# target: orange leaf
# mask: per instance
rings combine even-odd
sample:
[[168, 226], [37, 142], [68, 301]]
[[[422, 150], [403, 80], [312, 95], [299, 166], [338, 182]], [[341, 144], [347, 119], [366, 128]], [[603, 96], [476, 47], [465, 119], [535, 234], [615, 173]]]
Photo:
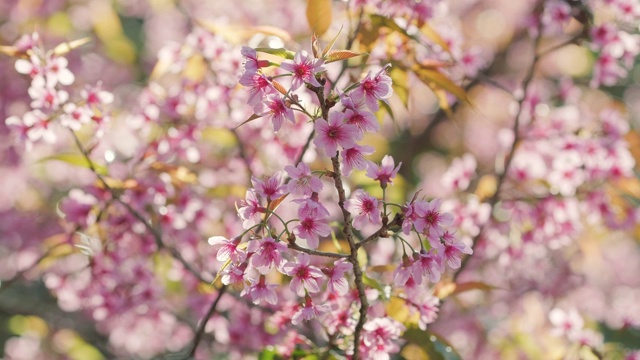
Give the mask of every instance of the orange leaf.
[[332, 50], [328, 52], [328, 53], [325, 57], [325, 63], [329, 63], [337, 61], [344, 60], [355, 57], [364, 55], [364, 53], [359, 53], [347, 50]]
[[263, 116], [263, 115], [252, 114], [248, 119], [244, 121], [233, 129], [236, 129], [245, 124], [259, 118]]
[[287, 93], [286, 87], [285, 89], [283, 85], [282, 85], [276, 81], [272, 81], [272, 84], [276, 90], [284, 95], [288, 94]]
[[287, 193], [283, 195], [274, 200], [271, 201], [269, 205], [268, 210], [272, 212], [276, 210], [278, 207], [285, 199], [289, 194], [290, 193]]

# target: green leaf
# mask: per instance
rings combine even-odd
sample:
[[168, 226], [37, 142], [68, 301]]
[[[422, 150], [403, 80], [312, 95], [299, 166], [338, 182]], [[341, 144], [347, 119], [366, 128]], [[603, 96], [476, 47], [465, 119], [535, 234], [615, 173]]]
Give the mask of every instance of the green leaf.
[[390, 115], [391, 119], [395, 122], [395, 120], [396, 120], [393, 112], [389, 104], [384, 101], [380, 101], [379, 103], [381, 104], [381, 111], [380, 109], [377, 113], [376, 111], [376, 115], [381, 115], [377, 118], [381, 119], [382, 117], [382, 109], [383, 109]]
[[391, 18], [386, 17], [381, 15], [374, 14], [370, 15], [371, 21], [374, 26], [381, 26], [386, 27], [392, 30], [400, 33], [410, 38], [415, 39], [415, 37], [407, 33], [406, 30], [401, 27]]
[[62, 154], [52, 155], [39, 160], [38, 162], [44, 162], [52, 160], [56, 160], [60, 161], [76, 166], [91, 169], [92, 165], [96, 173], [100, 175], [105, 175], [109, 172], [105, 166], [97, 164], [94, 162], [89, 162], [85, 156], [81, 154], [69, 153], [64, 153]]
[[461, 356], [455, 350], [448, 341], [433, 332], [422, 330], [416, 327], [410, 327], [402, 336], [408, 343], [416, 345], [422, 348], [428, 356], [428, 360], [462, 360]]
[[392, 80], [392, 87], [394, 92], [399, 98], [401, 100], [405, 107], [408, 105], [409, 94], [408, 85], [408, 75], [407, 71], [399, 67], [393, 66], [389, 74]]
[[605, 342], [617, 343], [628, 349], [640, 350], [640, 329], [634, 328], [613, 329], [609, 327], [603, 323], [599, 324], [600, 331], [604, 337]]
[[88, 37], [87, 37], [79, 39], [68, 42], [62, 43], [58, 45], [53, 49], [53, 53], [56, 55], [60, 56], [65, 54], [76, 48], [77, 48], [90, 42], [91, 39]]
[[266, 53], [272, 55], [291, 60], [292, 59], [294, 59], [295, 53], [291, 51], [284, 48], [271, 48], [261, 47], [254, 49], [258, 52]]
[[261, 360], [274, 360], [278, 358], [277, 356], [277, 352], [273, 349], [265, 349], [258, 354], [258, 359]]

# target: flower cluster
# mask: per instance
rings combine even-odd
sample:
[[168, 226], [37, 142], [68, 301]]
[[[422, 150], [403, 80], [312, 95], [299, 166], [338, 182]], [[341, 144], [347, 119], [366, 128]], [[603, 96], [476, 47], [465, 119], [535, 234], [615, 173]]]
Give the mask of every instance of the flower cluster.
[[25, 35], [17, 41], [16, 46], [25, 57], [16, 61], [15, 68], [18, 73], [27, 75], [32, 79], [28, 92], [31, 99], [31, 110], [21, 116], [12, 116], [6, 119], [5, 123], [19, 135], [19, 139], [28, 147], [41, 140], [51, 143], [55, 142], [57, 138], [56, 124], [52, 121], [59, 118], [59, 124], [73, 131], [79, 130], [83, 125], [91, 123], [99, 125], [109, 119], [106, 105], [113, 103], [113, 95], [102, 89], [101, 84], [94, 86], [88, 86], [80, 92], [80, 99], [76, 101], [70, 101], [69, 93], [64, 89], [74, 83], [76, 76], [67, 68], [68, 61], [61, 53], [60, 47], [46, 52], [39, 42], [39, 36], [36, 32], [30, 35]]

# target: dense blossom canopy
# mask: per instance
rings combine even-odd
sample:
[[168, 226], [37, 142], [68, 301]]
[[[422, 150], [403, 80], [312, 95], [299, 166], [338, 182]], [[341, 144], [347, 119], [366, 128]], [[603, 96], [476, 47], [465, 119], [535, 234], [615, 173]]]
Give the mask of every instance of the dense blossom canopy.
[[0, 291], [0, 340], [3, 359], [211, 358], [405, 359], [640, 359], [640, 200], [637, 67], [640, 50], [640, 4], [637, 0], [527, 1], [450, 0], [164, 1], [129, 0], [9, 1], [0, 4]]

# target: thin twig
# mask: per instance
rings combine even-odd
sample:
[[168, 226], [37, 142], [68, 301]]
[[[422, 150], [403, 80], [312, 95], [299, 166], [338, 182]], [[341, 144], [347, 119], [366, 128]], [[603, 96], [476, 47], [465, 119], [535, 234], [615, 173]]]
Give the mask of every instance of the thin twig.
[[208, 311], [200, 322], [196, 331], [194, 338], [192, 347], [189, 356], [193, 358], [197, 349], [198, 345], [202, 339], [205, 329], [207, 323], [212, 316], [215, 312], [218, 304], [223, 295], [226, 291], [228, 287], [227, 285], [223, 285], [219, 290], [217, 295], [215, 299], [211, 305]]
[[356, 244], [356, 248], [359, 248], [382, 237], [385, 237], [387, 232], [391, 227], [396, 226], [400, 226], [404, 219], [403, 215], [401, 213], [397, 213], [394, 218], [391, 222], [387, 224], [383, 224], [381, 228], [375, 232], [365, 239]]
[[210, 283], [210, 280], [204, 278], [201, 273], [190, 265], [175, 248], [166, 245], [163, 240], [160, 231], [151, 225], [151, 224], [141, 213], [136, 210], [128, 203], [122, 200], [117, 192], [111, 187], [103, 176], [98, 173], [95, 166], [88, 153], [81, 143], [75, 132], [71, 130], [72, 135], [78, 148], [87, 162], [91, 171], [93, 172], [104, 187], [110, 194], [114, 200], [123, 205], [129, 212], [133, 216], [143, 224], [147, 230], [151, 233], [158, 248], [158, 250], [167, 249], [173, 257], [181, 263], [185, 268], [188, 271], [200, 281], [204, 283]]
[[[534, 58], [522, 82], [522, 95], [518, 100], [518, 110], [515, 116], [513, 128], [514, 138], [512, 145], [505, 159], [504, 169], [498, 175], [497, 183], [495, 191], [489, 201], [490, 209], [490, 214], [493, 214], [494, 209], [500, 198], [500, 191], [505, 182], [509, 169], [517, 148], [521, 139], [520, 131], [520, 119], [523, 109], [523, 104], [527, 97], [527, 90], [533, 78], [536, 66], [540, 59], [550, 52], [546, 51], [538, 54], [537, 49], [541, 40], [540, 29], [534, 40]], [[472, 248], [476, 249], [481, 242], [483, 230], [490, 220], [481, 226], [478, 233], [472, 240]], [[458, 277], [463, 271], [469, 262], [470, 256], [466, 256], [462, 261], [461, 265], [452, 276], [454, 283]]]
[[309, 249], [301, 247], [294, 243], [292, 244], [288, 244], [288, 248], [302, 252], [312, 255], [327, 257], [336, 258], [340, 259], [341, 258], [345, 258], [349, 257], [349, 255], [336, 253], [332, 252], [326, 252], [314, 250]]

